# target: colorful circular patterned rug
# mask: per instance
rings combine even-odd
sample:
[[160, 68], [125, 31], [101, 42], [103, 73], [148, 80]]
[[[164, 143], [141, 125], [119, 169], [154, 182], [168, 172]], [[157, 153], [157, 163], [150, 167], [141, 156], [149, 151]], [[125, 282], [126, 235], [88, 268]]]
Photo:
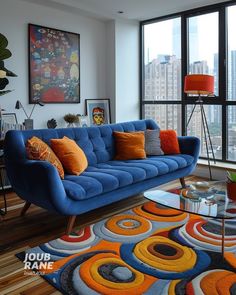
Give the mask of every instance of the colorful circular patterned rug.
[[26, 253], [42, 254], [49, 253], [52, 264], [52, 269], [47, 269], [43, 277], [64, 294], [96, 295], [100, 294], [115, 295], [137, 295], [142, 294], [149, 295], [217, 295], [236, 294], [236, 221], [226, 221], [225, 251], [226, 250], [224, 261], [221, 255], [221, 229], [219, 220], [203, 219], [197, 216], [162, 207], [152, 202], [148, 203], [94, 224], [70, 235], [62, 237], [16, 255], [23, 261], [27, 257]]

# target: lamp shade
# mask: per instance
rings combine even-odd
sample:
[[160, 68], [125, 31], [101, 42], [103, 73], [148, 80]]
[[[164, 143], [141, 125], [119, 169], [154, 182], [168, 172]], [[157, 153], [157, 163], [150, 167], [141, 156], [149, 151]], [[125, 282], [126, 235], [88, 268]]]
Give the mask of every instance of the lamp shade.
[[18, 99], [16, 102], [15, 109], [20, 109], [21, 107], [21, 103]]
[[190, 94], [206, 95], [213, 94], [214, 92], [214, 76], [202, 74], [190, 74], [192, 75], [187, 75], [185, 76], [184, 91], [185, 93]]

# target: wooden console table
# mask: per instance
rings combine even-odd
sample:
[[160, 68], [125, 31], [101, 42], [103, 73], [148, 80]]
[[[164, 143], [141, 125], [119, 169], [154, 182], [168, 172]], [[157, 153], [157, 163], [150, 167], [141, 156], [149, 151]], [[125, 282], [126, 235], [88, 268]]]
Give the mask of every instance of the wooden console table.
[[4, 160], [4, 150], [3, 152], [4, 144], [4, 139], [0, 139], [0, 179], [1, 193], [3, 197], [4, 201], [4, 209], [0, 209], [0, 215], [2, 216], [6, 215], [7, 211], [6, 191], [4, 185], [4, 172], [6, 175], [6, 170]]

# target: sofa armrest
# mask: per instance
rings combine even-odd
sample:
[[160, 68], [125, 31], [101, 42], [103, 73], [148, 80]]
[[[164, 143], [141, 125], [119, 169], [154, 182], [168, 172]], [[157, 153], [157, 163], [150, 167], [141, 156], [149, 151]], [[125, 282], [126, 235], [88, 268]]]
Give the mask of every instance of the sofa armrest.
[[192, 136], [179, 136], [178, 139], [179, 144], [181, 153], [190, 155], [194, 157], [195, 161], [196, 163], [197, 161], [199, 156], [200, 148], [200, 139], [196, 137]]
[[[27, 160], [19, 163], [17, 163], [17, 168], [25, 175], [22, 175], [23, 181], [22, 185], [26, 182], [28, 186], [23, 188], [21, 185], [20, 193], [21, 197], [28, 200], [28, 201], [47, 209], [63, 213], [63, 206], [65, 206], [65, 200], [67, 197], [60, 177], [55, 167], [46, 161], [31, 160]], [[19, 184], [16, 186], [19, 187]]]

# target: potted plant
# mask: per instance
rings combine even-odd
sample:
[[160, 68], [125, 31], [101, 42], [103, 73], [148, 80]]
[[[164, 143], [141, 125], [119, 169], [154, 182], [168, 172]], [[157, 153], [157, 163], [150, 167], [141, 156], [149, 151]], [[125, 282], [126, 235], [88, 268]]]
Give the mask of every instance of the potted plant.
[[228, 198], [236, 201], [236, 172], [228, 171], [227, 172], [227, 192]]
[[9, 49], [7, 49], [8, 44], [8, 40], [7, 39], [4, 35], [0, 34], [0, 96], [4, 95], [12, 91], [10, 90], [3, 90], [9, 83], [7, 77], [16, 77], [17, 75], [12, 72], [5, 67], [4, 62], [3, 60], [8, 59], [12, 55]]
[[75, 114], [71, 114], [69, 113], [64, 116], [64, 120], [68, 123], [67, 127], [75, 127], [75, 124], [78, 123], [79, 123], [79, 116]]

